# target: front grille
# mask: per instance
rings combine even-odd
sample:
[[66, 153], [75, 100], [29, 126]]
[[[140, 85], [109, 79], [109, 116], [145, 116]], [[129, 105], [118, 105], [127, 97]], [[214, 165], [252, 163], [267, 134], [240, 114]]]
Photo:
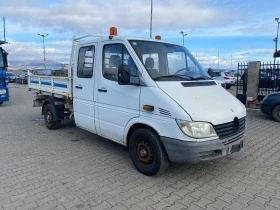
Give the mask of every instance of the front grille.
[[239, 119], [238, 118], [239, 126], [237, 130], [234, 124], [234, 120], [231, 122], [226, 123], [217, 125], [214, 125], [214, 128], [216, 132], [220, 139], [225, 139], [236, 135], [240, 133], [243, 133], [245, 129], [246, 125], [246, 117]]
[[222, 139], [224, 140], [222, 142], [224, 146], [225, 144], [225, 146], [230, 144], [234, 142], [239, 140], [244, 137], [244, 133], [242, 132], [238, 133], [237, 135], [230, 137], [226, 139]]

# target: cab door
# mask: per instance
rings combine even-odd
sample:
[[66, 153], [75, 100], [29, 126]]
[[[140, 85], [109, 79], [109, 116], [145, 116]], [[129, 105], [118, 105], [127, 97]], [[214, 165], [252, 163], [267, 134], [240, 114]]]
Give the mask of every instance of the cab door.
[[96, 133], [95, 118], [95, 112], [94, 108], [95, 104], [94, 97], [95, 63], [95, 54], [97, 46], [97, 43], [93, 43], [85, 46], [80, 46], [76, 49], [77, 54], [76, 61], [74, 67], [74, 73], [73, 90], [74, 98], [73, 102], [74, 108], [74, 114], [75, 122], [77, 126], [94, 133]]
[[[110, 42], [103, 42], [99, 49], [102, 50], [102, 59], [102, 63], [97, 82], [97, 98], [96, 105], [97, 115], [96, 122], [98, 125], [99, 130], [98, 131], [100, 135], [120, 143], [123, 143], [125, 127], [130, 120], [139, 116], [139, 108], [140, 86], [134, 85], [119, 85], [117, 81], [118, 69], [119, 65], [126, 65], [130, 68], [130, 72], [133, 76], [138, 74], [138, 69], [134, 61], [133, 57], [124, 43], [114, 43]], [[136, 77], [131, 77], [131, 82], [134, 78]]]

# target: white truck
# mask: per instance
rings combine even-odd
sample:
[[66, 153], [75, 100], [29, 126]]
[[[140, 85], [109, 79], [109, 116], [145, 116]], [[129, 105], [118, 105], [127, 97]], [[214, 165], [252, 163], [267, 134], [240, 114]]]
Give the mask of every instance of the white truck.
[[245, 106], [213, 80], [209, 76], [185, 47], [155, 39], [132, 38], [117, 36], [114, 28], [108, 36], [88, 40], [84, 37], [78, 38], [74, 37], [70, 62], [68, 73], [68, 77], [44, 76], [29, 74], [28, 89], [36, 92], [34, 106], [42, 106], [42, 112], [47, 128], [56, 129], [60, 127], [62, 120], [74, 117], [77, 126], [128, 147], [133, 164], [141, 173], [150, 176], [160, 173], [166, 169], [169, 162], [178, 163], [194, 163], [211, 160], [242, 150], [246, 132], [246, 111]]

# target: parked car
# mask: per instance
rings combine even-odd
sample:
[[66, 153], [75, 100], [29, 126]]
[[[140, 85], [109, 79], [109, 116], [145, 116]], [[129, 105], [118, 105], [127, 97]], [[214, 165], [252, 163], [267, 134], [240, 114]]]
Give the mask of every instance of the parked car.
[[25, 84], [29, 83], [28, 82], [28, 76], [27, 71], [22, 71], [19, 75], [17, 79], [16, 77], [16, 83]]
[[280, 92], [276, 92], [268, 95], [262, 100], [261, 105], [261, 111], [264, 115], [265, 114], [272, 116], [276, 121], [280, 122]]
[[223, 71], [213, 70], [213, 74], [212, 76], [214, 80], [223, 81], [226, 85], [226, 89], [228, 89], [232, 86], [235, 85], [236, 81], [235, 76], [234, 78], [234, 73], [232, 72], [227, 71]]
[[226, 84], [222, 81], [218, 80], [213, 80], [219, 85], [221, 85], [221, 87], [226, 88]]
[[6, 75], [8, 79], [8, 82], [11, 83], [16, 82], [16, 78], [18, 78], [18, 76], [13, 72], [6, 72]]

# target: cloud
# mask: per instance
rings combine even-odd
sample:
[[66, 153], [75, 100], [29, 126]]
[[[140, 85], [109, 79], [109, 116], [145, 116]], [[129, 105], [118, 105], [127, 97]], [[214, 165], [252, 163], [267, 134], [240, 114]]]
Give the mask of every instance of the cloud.
[[[54, 4], [51, 0], [50, 3], [45, 2], [44, 4], [34, 0], [30, 1], [24, 0], [20, 1], [13, 0], [1, 5], [1, 11], [11, 22], [20, 24], [23, 29], [28, 29], [35, 27], [47, 27], [59, 31], [71, 31], [75, 33], [100, 33], [108, 30], [110, 26], [114, 25], [125, 31], [130, 30], [134, 30], [141, 31], [149, 29], [150, 13], [150, 1], [138, 1], [120, 0], [116, 2], [112, 0], [104, 1], [99, 0], [95, 1], [87, 0], [78, 1], [70, 0], [62, 0]], [[233, 19], [233, 16], [226, 17], [225, 11], [203, 6], [202, 1], [192, 1], [178, 0], [176, 1], [168, 0], [154, 1], [153, 12], [153, 21], [154, 29], [162, 31], [178, 29], [207, 27], [215, 25], [223, 25], [228, 21]]]
[[[46, 40], [46, 50], [47, 60], [56, 60], [62, 62], [68, 62], [71, 49], [71, 39], [74, 34], [82, 35], [87, 34], [108, 34], [109, 27], [114, 26], [118, 27], [119, 34], [127, 36], [147, 37], [149, 33], [150, 19], [150, 0], [142, 1], [138, 1], [120, 0], [116, 1], [110, 0], [81, 0], [77, 1], [73, 0], [10, 0], [8, 1], [0, 0], [1, 10], [1, 15], [6, 17], [8, 41], [12, 44], [4, 46], [9, 53], [9, 60], [20, 60], [43, 59], [42, 39], [36, 33], [50, 33]], [[274, 18], [279, 14], [278, 8], [274, 6], [278, 2], [275, 0], [271, 0], [270, 4], [264, 3], [263, 0], [250, 0], [246, 1], [238, 0], [234, 1], [226, 0], [178, 0], [174, 1], [170, 0], [153, 0], [153, 34], [161, 34], [166, 41], [175, 42], [179, 43], [180, 31], [185, 31], [189, 37], [207, 37], [242, 36], [246, 35], [259, 36], [264, 34], [271, 36], [272, 40], [276, 31]], [[271, 59], [272, 51], [264, 48], [265, 49], [246, 50], [235, 53], [231, 52], [233, 55], [232, 62], [236, 63], [241, 60], [259, 59]], [[211, 65], [216, 66], [218, 62], [217, 53], [206, 49], [209, 54], [195, 53], [204, 66]], [[220, 56], [220, 64], [230, 66], [231, 60], [229, 55], [227, 58]], [[236, 50], [244, 49], [244, 43], [240, 44], [235, 40]], [[261, 47], [258, 43], [251, 43], [252, 48]], [[198, 45], [201, 47], [202, 40]], [[215, 42], [225, 48], [222, 44]], [[262, 52], [257, 50], [266, 50]]]
[[201, 53], [197, 54], [197, 59], [201, 64], [203, 66], [206, 68], [218, 68], [218, 66], [222, 69], [228, 69], [232, 68], [233, 69], [237, 69], [238, 62], [239, 63], [246, 63], [250, 61], [259, 61], [264, 62], [272, 61], [272, 55], [274, 50], [272, 49], [252, 49], [250, 50], [238, 51], [234, 53], [231, 55], [226, 55], [220, 54], [220, 56]]
[[[43, 48], [42, 44], [40, 44], [33, 42], [12, 42], [11, 44], [7, 44], [2, 47], [9, 53], [9, 61], [20, 61], [24, 62], [28, 61], [41, 60], [43, 61]], [[66, 63], [69, 62], [71, 51], [71, 42], [51, 42], [46, 44], [46, 49], [45, 47], [46, 54], [46, 58], [47, 62], [50, 61], [54, 61]]]
[[237, 52], [234, 54], [243, 55], [272, 55], [274, 51], [273, 49], [252, 49], [248, 50]]

